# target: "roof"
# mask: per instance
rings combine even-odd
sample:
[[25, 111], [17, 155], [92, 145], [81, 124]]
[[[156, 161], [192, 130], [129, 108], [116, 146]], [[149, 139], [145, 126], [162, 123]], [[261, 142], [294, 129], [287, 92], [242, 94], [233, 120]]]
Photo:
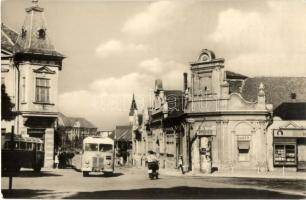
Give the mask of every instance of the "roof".
[[36, 4], [26, 9], [26, 17], [20, 33], [18, 36], [16, 43], [14, 47], [14, 51], [17, 55], [19, 53], [26, 54], [32, 54], [45, 55], [59, 57], [65, 57], [56, 51], [48, 35], [48, 31], [43, 13], [45, 12], [36, 2], [32, 2]]
[[1, 49], [7, 51], [11, 53], [13, 53], [13, 49], [18, 36], [18, 33], [3, 23], [1, 25]]
[[121, 126], [116, 126], [115, 133], [115, 140], [120, 141], [132, 141], [132, 126], [130, 125], [119, 125]]
[[[40, 139], [35, 137], [25, 137], [21, 135], [18, 135], [14, 134], [14, 141], [25, 142], [43, 143], [44, 142]], [[7, 141], [11, 141], [11, 133], [6, 133], [4, 136], [4, 140]]]
[[83, 141], [83, 143], [98, 143], [111, 144], [113, 145], [114, 144], [114, 140], [108, 137], [95, 136], [93, 137], [86, 137]]
[[[306, 102], [306, 77], [255, 77], [253, 78], [247, 78], [244, 83], [242, 89], [242, 96], [245, 100], [254, 102], [257, 101], [257, 97], [260, 83], [264, 83], [264, 90], [266, 97], [266, 103], [273, 104], [273, 107], [276, 108], [283, 103], [298, 102]], [[296, 99], [292, 99], [291, 95], [294, 93], [296, 95]]]
[[306, 120], [306, 102], [296, 102], [294, 103], [283, 103], [274, 109], [274, 115], [277, 116], [278, 116], [284, 120]]
[[98, 129], [97, 128], [97, 127], [91, 123], [91, 122], [84, 118], [78, 117], [66, 117], [63, 113], [59, 113], [59, 126], [62, 127], [75, 127], [76, 123], [79, 123], [79, 127], [82, 128]]
[[245, 79], [249, 77], [246, 76], [235, 72], [229, 71], [225, 71], [226, 73], [226, 78], [229, 79]]

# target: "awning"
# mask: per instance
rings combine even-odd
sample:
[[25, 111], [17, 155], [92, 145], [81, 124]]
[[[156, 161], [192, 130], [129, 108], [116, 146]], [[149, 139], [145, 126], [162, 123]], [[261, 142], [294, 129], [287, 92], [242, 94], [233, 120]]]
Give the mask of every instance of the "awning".
[[250, 142], [248, 141], [238, 141], [238, 149], [249, 149], [250, 147]]

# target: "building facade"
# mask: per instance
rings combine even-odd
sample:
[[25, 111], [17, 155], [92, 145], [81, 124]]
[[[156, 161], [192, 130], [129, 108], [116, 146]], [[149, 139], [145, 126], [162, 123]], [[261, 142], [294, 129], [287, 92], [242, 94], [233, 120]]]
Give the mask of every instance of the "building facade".
[[53, 166], [54, 147], [54, 135], [58, 113], [58, 77], [59, 73], [62, 68], [62, 61], [65, 57], [56, 51], [49, 38], [44, 15], [44, 9], [39, 6], [37, 0], [32, 0], [33, 5], [26, 9], [26, 17], [23, 25], [18, 35], [14, 30], [8, 31], [8, 27], [4, 25], [1, 26], [7, 28], [5, 38], [10, 44], [8, 49], [4, 49], [1, 56], [3, 60], [1, 61], [2, 81], [7, 86], [7, 91], [12, 100], [15, 105], [15, 109], [19, 114], [14, 121], [8, 122], [2, 122], [2, 132], [10, 132], [11, 125], [15, 125], [16, 134], [26, 135], [40, 138], [44, 141], [45, 151], [45, 167], [49, 167]]
[[238, 93], [230, 93], [230, 88], [224, 68], [224, 59], [220, 58], [216, 58], [213, 52], [207, 49], [202, 50], [197, 60], [191, 64], [191, 88], [188, 93], [186, 101], [186, 133], [189, 137], [189, 169], [193, 171], [200, 171], [204, 173], [210, 173], [214, 170], [239, 169], [254, 169], [260, 165], [266, 170], [267, 168], [267, 156], [266, 152], [267, 146], [267, 139], [266, 128], [269, 123], [271, 116], [271, 112], [266, 105], [265, 100], [264, 85], [260, 84], [257, 96], [257, 102], [251, 102], [247, 101]]
[[255, 98], [254, 93], [258, 92], [257, 88], [260, 83], [265, 84], [266, 102], [273, 105], [273, 119], [267, 130], [268, 142], [268, 165], [270, 171], [277, 170], [283, 170], [283, 166], [287, 170], [306, 170], [306, 155], [305, 151], [306, 145], [306, 131], [305, 127], [306, 123], [306, 92], [304, 88], [306, 87], [306, 77], [253, 77], [245, 80], [243, 85], [241, 94], [246, 99], [253, 102]]
[[56, 135], [58, 140], [55, 141], [59, 144], [56, 146], [67, 149], [80, 151], [82, 150], [83, 140], [85, 137], [98, 135], [97, 134], [97, 127], [91, 123], [91, 122], [86, 119], [79, 117], [67, 117], [63, 114], [59, 112], [57, 131], [56, 130], [57, 135]]

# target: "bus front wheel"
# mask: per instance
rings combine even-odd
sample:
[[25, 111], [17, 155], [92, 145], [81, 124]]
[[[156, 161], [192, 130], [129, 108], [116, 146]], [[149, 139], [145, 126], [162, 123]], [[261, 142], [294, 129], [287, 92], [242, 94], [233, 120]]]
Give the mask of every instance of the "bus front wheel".
[[83, 177], [85, 177], [89, 176], [89, 172], [87, 171], [83, 171]]

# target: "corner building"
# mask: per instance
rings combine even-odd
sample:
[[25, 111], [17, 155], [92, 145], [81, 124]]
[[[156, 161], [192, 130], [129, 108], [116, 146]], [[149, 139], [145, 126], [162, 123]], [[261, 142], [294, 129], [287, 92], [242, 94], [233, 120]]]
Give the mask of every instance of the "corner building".
[[6, 32], [15, 34], [7, 34], [7, 36], [18, 36], [13, 39], [9, 39], [10, 42], [9, 55], [1, 55], [1, 57], [10, 58], [5, 62], [1, 62], [1, 71], [4, 73], [1, 75], [2, 81], [6, 86], [9, 95], [15, 105], [15, 110], [20, 113], [15, 120], [8, 122], [2, 122], [2, 132], [10, 132], [11, 125], [15, 125], [15, 133], [18, 134], [41, 138], [44, 142], [45, 150], [45, 167], [52, 167], [54, 154], [54, 138], [55, 130], [58, 114], [58, 77], [59, 73], [62, 68], [62, 61], [64, 57], [61, 53], [57, 52], [54, 47], [49, 38], [44, 15], [44, 9], [38, 5], [38, 0], [32, 0], [32, 6], [26, 9], [26, 17], [23, 25], [20, 30], [19, 34], [12, 30]]
[[201, 52], [197, 60], [191, 64], [191, 86], [185, 98], [186, 103], [185, 112], [185, 133], [188, 137], [187, 148], [187, 157], [189, 169], [196, 172], [210, 173], [214, 170], [226, 170], [257, 169], [260, 165], [260, 169], [267, 170], [267, 137], [266, 130], [271, 118], [271, 111], [265, 102], [264, 84], [260, 84], [257, 95], [256, 103], [247, 101], [237, 92], [230, 92], [231, 87], [229, 82], [234, 80], [227, 80], [227, 76], [224, 67], [224, 59], [220, 58], [216, 58], [214, 52], [204, 49]]

